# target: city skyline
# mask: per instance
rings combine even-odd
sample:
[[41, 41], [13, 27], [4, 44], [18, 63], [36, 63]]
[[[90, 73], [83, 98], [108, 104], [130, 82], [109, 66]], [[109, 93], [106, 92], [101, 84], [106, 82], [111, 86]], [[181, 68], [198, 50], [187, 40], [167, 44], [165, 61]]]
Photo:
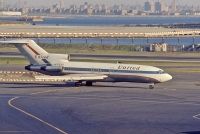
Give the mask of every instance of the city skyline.
[[[68, 0], [3, 0], [5, 1], [7, 5], [15, 6], [19, 6], [23, 3], [26, 3], [26, 6], [31, 7], [46, 7], [53, 6], [51, 5], [61, 2], [59, 1], [63, 1], [63, 7], [66, 7], [72, 4], [77, 4], [77, 5], [81, 4], [85, 2], [88, 2], [92, 4], [105, 4], [109, 6], [116, 4], [133, 5], [142, 5], [146, 0], [134, 0], [134, 3], [133, 0], [100, 0], [102, 1], [96, 0], [84, 0], [86, 1], [80, 0], [72, 0], [74, 1]], [[200, 5], [200, 1], [198, 0], [190, 0], [189, 4], [188, 2], [187, 4], [188, 0], [175, 0], [177, 1], [177, 5], [192, 5], [196, 6]], [[172, 0], [162, 0], [169, 4], [173, 3], [172, 2]], [[150, 1], [160, 1], [158, 0], [147, 0]]]

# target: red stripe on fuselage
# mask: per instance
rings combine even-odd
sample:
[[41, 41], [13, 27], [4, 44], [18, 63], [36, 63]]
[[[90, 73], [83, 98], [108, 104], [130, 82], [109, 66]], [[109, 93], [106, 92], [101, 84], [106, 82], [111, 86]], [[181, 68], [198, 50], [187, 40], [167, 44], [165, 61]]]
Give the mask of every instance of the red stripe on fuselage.
[[40, 55], [38, 52], [28, 45], [26, 45], [30, 50], [31, 48], [31, 51], [37, 55]]

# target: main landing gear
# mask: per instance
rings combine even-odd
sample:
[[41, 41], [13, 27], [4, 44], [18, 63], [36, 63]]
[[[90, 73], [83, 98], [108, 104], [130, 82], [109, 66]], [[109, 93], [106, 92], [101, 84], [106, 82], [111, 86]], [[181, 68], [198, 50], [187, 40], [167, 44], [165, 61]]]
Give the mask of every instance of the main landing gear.
[[[82, 86], [85, 84], [81, 82], [75, 82], [75, 86], [77, 87]], [[90, 81], [86, 81], [85, 86], [92, 86], [93, 84], [94, 83]]]
[[149, 89], [154, 89], [155, 85], [154, 83], [150, 84], [149, 85]]
[[86, 86], [92, 86], [93, 84], [94, 83], [90, 81], [86, 81]]

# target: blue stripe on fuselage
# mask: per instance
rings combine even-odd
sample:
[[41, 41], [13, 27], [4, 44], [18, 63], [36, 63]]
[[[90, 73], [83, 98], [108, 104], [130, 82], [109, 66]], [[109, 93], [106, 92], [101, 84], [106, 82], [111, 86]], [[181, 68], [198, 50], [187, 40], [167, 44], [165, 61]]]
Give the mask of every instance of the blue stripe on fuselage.
[[[62, 68], [66, 71], [74, 71], [89, 72], [100, 72], [105, 73], [103, 72], [108, 73], [108, 72], [117, 73], [137, 73], [152, 74], [161, 74], [161, 72], [159, 71], [145, 71], [131, 70], [123, 70], [109, 69], [105, 69], [91, 68], [81, 68], [67, 67]], [[163, 71], [162, 73], [164, 73]]]

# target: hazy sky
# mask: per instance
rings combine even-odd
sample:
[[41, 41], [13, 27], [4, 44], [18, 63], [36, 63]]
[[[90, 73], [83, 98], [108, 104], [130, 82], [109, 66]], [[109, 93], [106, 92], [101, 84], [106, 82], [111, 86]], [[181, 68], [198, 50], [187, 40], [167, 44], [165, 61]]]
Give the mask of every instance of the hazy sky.
[[[105, 4], [112, 5], [116, 4], [133, 5], [140, 4], [145, 1], [147, 0], [62, 0], [64, 1], [64, 5], [68, 7], [69, 5], [73, 4], [77, 4], [79, 5], [85, 2], [86, 1], [93, 4], [97, 3], [100, 4]], [[36, 7], [37, 6], [42, 7], [42, 6], [46, 7], [59, 2], [60, 0], [3, 0], [5, 1], [9, 4], [15, 5], [19, 5], [20, 1], [21, 1], [22, 4], [25, 1], [26, 1], [26, 2], [28, 6], [32, 6]], [[200, 0], [176, 0], [178, 5], [196, 5], [194, 6], [200, 5]], [[163, 0], [170, 3], [171, 3], [172, 0]], [[159, 1], [157, 0], [151, 0], [154, 1]]]

